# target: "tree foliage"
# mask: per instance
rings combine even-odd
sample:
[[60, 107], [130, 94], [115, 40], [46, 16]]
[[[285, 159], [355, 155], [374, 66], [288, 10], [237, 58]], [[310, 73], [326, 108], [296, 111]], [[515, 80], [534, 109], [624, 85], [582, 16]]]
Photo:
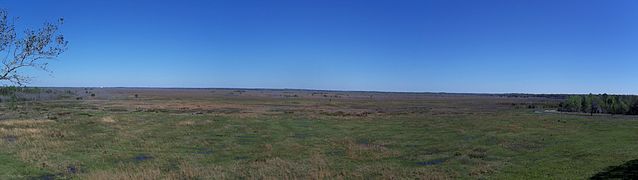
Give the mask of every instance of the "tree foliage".
[[30, 77], [19, 72], [22, 68], [34, 68], [50, 72], [47, 68], [48, 61], [57, 57], [64, 52], [67, 48], [68, 41], [65, 40], [63, 35], [59, 31], [59, 26], [63, 24], [62, 18], [56, 23], [45, 22], [41, 28], [35, 30], [27, 29], [19, 34], [15, 28], [14, 22], [16, 18], [10, 18], [6, 10], [0, 10], [0, 55], [2, 66], [0, 70], [0, 81], [8, 81], [15, 84], [22, 85], [29, 82]]
[[596, 95], [591, 94], [587, 95], [576, 95], [570, 96], [563, 102], [559, 104], [559, 111], [571, 112], [596, 113], [621, 114], [634, 115], [638, 115], [638, 96], [620, 95], [612, 95], [604, 94]]

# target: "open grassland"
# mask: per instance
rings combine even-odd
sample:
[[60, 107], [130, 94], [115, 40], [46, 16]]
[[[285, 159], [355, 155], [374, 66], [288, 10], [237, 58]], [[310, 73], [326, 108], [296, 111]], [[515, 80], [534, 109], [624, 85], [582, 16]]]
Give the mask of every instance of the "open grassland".
[[489, 178], [512, 179], [583, 179], [616, 165], [638, 158], [638, 118], [631, 116], [587, 116], [575, 114], [543, 113], [543, 109], [555, 109], [559, 100], [536, 98], [514, 98], [480, 95], [466, 95], [275, 90], [177, 89], [73, 89], [60, 91], [74, 91], [63, 98], [18, 103], [15, 111], [3, 104], [0, 120], [0, 179], [241, 179], [404, 179], [466, 179]]

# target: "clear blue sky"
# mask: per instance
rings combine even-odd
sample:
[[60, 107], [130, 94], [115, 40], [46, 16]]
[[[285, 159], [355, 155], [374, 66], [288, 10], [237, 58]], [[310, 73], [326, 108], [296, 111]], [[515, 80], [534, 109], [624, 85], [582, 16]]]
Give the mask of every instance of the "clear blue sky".
[[44, 21], [64, 17], [65, 23], [62, 29], [70, 43], [69, 50], [56, 61], [51, 63], [52, 74], [35, 72], [34, 86], [98, 86], [191, 87], [290, 88], [349, 90], [461, 92], [598, 93], [638, 93], [638, 0], [425, 0], [405, 1], [345, 0], [296, 0], [282, 1], [212, 0], [208, 1], [110, 0], [91, 1], [85, 0], [40, 1], [30, 0], [0, 0], [0, 6], [19, 18], [18, 27], [36, 27]]

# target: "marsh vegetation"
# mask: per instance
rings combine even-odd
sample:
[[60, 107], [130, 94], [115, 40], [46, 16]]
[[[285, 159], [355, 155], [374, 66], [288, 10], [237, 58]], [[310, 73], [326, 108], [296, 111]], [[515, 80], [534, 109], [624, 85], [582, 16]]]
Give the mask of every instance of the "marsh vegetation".
[[561, 100], [552, 98], [413, 93], [344, 92], [288, 90], [243, 90], [240, 94], [231, 89], [143, 89], [121, 88], [90, 89], [74, 88], [56, 88], [38, 91], [57, 95], [37, 100], [23, 99], [14, 111], [4, 102], [1, 107], [0, 127], [0, 179], [42, 178], [119, 179], [201, 179], [224, 178], [268, 179], [401, 178], [448, 179], [461, 178], [497, 178], [534, 179], [557, 178], [580, 179], [593, 176], [611, 166], [619, 165], [638, 156], [636, 143], [638, 122], [633, 116], [589, 116], [533, 113], [537, 109], [556, 108]]

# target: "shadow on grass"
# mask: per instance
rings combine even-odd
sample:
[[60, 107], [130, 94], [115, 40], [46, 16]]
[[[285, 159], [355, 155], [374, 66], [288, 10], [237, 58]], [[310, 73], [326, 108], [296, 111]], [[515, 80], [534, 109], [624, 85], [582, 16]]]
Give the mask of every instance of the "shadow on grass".
[[610, 166], [605, 169], [605, 171], [597, 173], [589, 179], [595, 180], [602, 179], [638, 179], [638, 159], [634, 160], [632, 160], [618, 166]]

